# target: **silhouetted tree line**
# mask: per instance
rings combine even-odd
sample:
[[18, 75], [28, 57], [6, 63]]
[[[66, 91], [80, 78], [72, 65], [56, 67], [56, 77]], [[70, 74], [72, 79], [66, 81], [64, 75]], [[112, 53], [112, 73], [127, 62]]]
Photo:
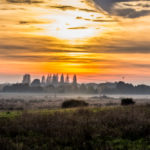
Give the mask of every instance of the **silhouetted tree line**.
[[67, 84], [55, 86], [55, 85], [41, 86], [34, 86], [27, 84], [11, 84], [13, 85], [8, 85], [3, 88], [3, 92], [38, 92], [55, 93], [61, 93], [59, 94], [68, 93], [78, 93], [89, 94], [87, 93], [91, 94], [95, 94], [98, 93], [97, 90], [98, 89], [95, 89], [91, 86], [87, 86], [84, 84], [79, 85]]
[[11, 85], [8, 85], [3, 88], [3, 92], [43, 92], [43, 88], [39, 86], [37, 87], [32, 87], [27, 84], [15, 84]]
[[111, 88], [107, 87], [102, 90], [102, 93], [107, 94], [150, 94], [150, 86], [144, 85], [143, 84], [141, 85], [134, 86], [134, 85], [127, 83], [126, 83], [119, 81], [121, 82], [114, 83], [116, 84], [115, 88]]
[[8, 85], [3, 88], [3, 92], [38, 92], [55, 93], [74, 93], [91, 94], [129, 94], [150, 94], [150, 86], [144, 85], [140, 85], [134, 86], [133, 84], [125, 83], [121, 81], [119, 82], [111, 83], [93, 84], [77, 84], [79, 85], [68, 84], [60, 85], [56, 86], [52, 84], [44, 87], [40, 85], [34, 86], [27, 84], [16, 84]]

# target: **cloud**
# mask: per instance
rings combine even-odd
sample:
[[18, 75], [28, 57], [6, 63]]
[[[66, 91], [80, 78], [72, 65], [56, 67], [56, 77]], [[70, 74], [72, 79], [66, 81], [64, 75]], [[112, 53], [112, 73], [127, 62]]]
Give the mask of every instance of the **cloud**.
[[67, 29], [73, 29], [71, 30], [78, 29], [87, 29], [89, 27], [72, 27]]
[[32, 20], [21, 20], [23, 21], [19, 21], [19, 24], [25, 25], [28, 24], [39, 24], [50, 23], [48, 21], [44, 21]]
[[59, 5], [57, 6], [49, 6], [52, 8], [59, 9], [64, 11], [71, 10], [77, 10], [87, 12], [97, 12], [95, 10], [83, 8], [76, 7], [67, 5]]
[[60, 9], [64, 11], [69, 10], [76, 10], [78, 8], [71, 6], [65, 6], [60, 5], [56, 6], [49, 6], [52, 8]]
[[[0, 39], [0, 43], [2, 43], [0, 46], [0, 59], [5, 60], [11, 61], [28, 62], [58, 62], [79, 63], [84, 63], [82, 64], [95, 63], [99, 65], [100, 65], [100, 63], [108, 64], [110, 66], [114, 62], [120, 64], [124, 62], [118, 62], [120, 61], [113, 58], [104, 59], [100, 57], [85, 57], [87, 53], [87, 55], [88, 55], [92, 53], [93, 55], [98, 56], [105, 53], [106, 55], [113, 54], [122, 54], [120, 55], [127, 54], [137, 54], [135, 53], [142, 54], [150, 54], [150, 46], [149, 42], [145, 42], [143, 41], [136, 43], [127, 40], [119, 41], [119, 43], [108, 40], [107, 43], [98, 40], [96, 43], [102, 43], [95, 45], [97, 44], [91, 45], [93, 44], [75, 45], [61, 44], [60, 41], [56, 41], [56, 39], [36, 38], [31, 38], [27, 37], [29, 38], [13, 38], [9, 43], [7, 39]], [[82, 53], [86, 54], [84, 57], [79, 57], [73, 55], [69, 55], [69, 53], [78, 54], [82, 56]]]
[[117, 44], [117, 43], [114, 45], [112, 45], [112, 43], [108, 41], [107, 44], [105, 42], [103, 45], [95, 46], [97, 45], [91, 46], [88, 45], [83, 47], [86, 49], [88, 49], [89, 53], [91, 51], [95, 53], [103, 53], [107, 54], [111, 53], [112, 55], [112, 53], [117, 54], [137, 54], [135, 53], [144, 54], [150, 54], [150, 44], [145, 42], [143, 44], [141, 40], [141, 42], [138, 43], [140, 44], [136, 44], [133, 42], [134, 43], [129, 43], [126, 41], [122, 42], [121, 40], [120, 43]]
[[[96, 12], [96, 10], [94, 9], [81, 8], [77, 6], [65, 5], [60, 5], [62, 4], [59, 5], [58, 6], [56, 1], [56, 5], [52, 6], [54, 5], [51, 5], [51, 1], [41, 0], [6, 0], [7, 2], [12, 3], [21, 4], [19, 3], [34, 4], [45, 4], [40, 6], [43, 7], [43, 6], [49, 8], [59, 9], [63, 11], [72, 10], [77, 10], [87, 12]], [[8, 8], [3, 8], [6, 9]]]
[[117, 22], [114, 20], [108, 19], [104, 19], [100, 18], [99, 20], [98, 16], [96, 19], [90, 19], [78, 16], [77, 15], [76, 19], [88, 21], [97, 22]]
[[43, 3], [45, 1], [39, 0], [7, 0], [7, 2], [12, 3]]
[[86, 51], [78, 47], [64, 44], [62, 43], [61, 45], [60, 41], [55, 41], [57, 40], [49, 37], [49, 39], [45, 38], [21, 38], [15, 38], [14, 36], [14, 38], [10, 40], [9, 38], [0, 38], [0, 59], [3, 60], [11, 61], [34, 62], [61, 62], [66, 61], [70, 62], [73, 61], [77, 62], [78, 59], [72, 57], [66, 56], [68, 53], [83, 53]]
[[137, 11], [133, 9], [127, 8], [129, 9], [119, 9], [113, 13], [116, 15], [121, 16], [128, 18], [137, 18], [143, 16], [149, 15], [150, 14], [150, 10], [145, 10]]
[[81, 11], [90, 12], [97, 12], [95, 10], [89, 9], [80, 9], [82, 8], [78, 9]]
[[137, 0], [93, 0], [96, 5], [97, 7], [97, 5], [101, 8], [107, 12], [112, 15], [123, 16], [121, 17], [131, 18], [135, 18], [143, 16], [148, 15], [150, 14], [150, 1], [148, 0], [141, 1]]

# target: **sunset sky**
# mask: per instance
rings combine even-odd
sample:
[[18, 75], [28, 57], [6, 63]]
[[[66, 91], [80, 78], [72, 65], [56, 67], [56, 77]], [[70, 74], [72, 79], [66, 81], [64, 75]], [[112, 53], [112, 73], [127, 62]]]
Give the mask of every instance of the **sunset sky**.
[[0, 3], [0, 83], [11, 82], [17, 82], [21, 81], [22, 75], [29, 72], [34, 77], [39, 77], [51, 73], [77, 74], [80, 82], [99, 82], [124, 80], [126, 82], [131, 82], [135, 84], [150, 84], [150, 0], [1, 0]]

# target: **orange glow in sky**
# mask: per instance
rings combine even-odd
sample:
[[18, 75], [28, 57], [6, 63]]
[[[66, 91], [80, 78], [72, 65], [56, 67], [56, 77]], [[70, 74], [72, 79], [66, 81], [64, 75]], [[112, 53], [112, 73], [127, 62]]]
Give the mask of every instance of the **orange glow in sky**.
[[[124, 75], [127, 81], [137, 83], [146, 83], [150, 74], [149, 67], [150, 69], [150, 63], [149, 59], [150, 55], [150, 38], [149, 34], [150, 30], [150, 15], [142, 15], [139, 17], [122, 16], [117, 14], [111, 14], [102, 9], [98, 9], [93, 3], [91, 4], [88, 0], [79, 1], [81, 0], [46, 0], [28, 3], [19, 0], [13, 1], [4, 0], [0, 2], [0, 73], [0, 83], [10, 81], [16, 81], [11, 77], [15, 75], [19, 77], [26, 72], [38, 76], [49, 73], [61, 73], [78, 74], [80, 82], [92, 82], [113, 81], [120, 80]], [[114, 9], [125, 9], [130, 5], [126, 5], [127, 2], [122, 2], [115, 5]], [[133, 10], [140, 11], [144, 8], [135, 4], [139, 2], [129, 2]]]

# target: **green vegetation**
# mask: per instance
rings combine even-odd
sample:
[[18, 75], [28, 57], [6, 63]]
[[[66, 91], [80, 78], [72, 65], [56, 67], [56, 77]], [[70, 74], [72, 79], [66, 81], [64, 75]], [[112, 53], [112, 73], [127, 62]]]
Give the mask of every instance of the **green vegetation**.
[[130, 106], [122, 107], [98, 108], [85, 108], [80, 109], [76, 108], [72, 109], [65, 109], [46, 111], [47, 110], [41, 111], [19, 112], [15, 111], [9, 112], [0, 112], [0, 150], [48, 150], [52, 149], [55, 150], [150, 150], [150, 105], [145, 106]]
[[1, 111], [0, 114], [0, 119], [3, 118], [14, 118], [22, 114], [22, 112], [20, 111]]

